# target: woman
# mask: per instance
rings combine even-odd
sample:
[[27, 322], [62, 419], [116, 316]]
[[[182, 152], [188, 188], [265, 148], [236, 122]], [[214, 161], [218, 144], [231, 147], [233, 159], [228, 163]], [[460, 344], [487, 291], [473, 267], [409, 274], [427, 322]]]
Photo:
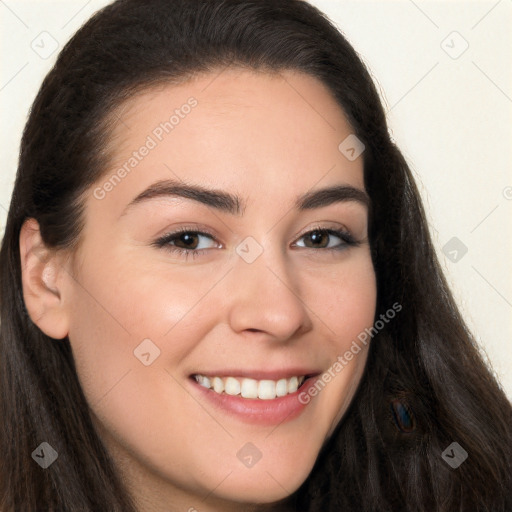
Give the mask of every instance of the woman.
[[66, 45], [36, 98], [23, 137], [18, 172], [1, 252], [1, 511], [108, 511], [241, 510], [504, 511], [512, 509], [510, 403], [484, 363], [451, 295], [436, 258], [416, 186], [401, 153], [390, 140], [383, 110], [371, 79], [352, 47], [319, 11], [303, 1], [118, 0], [98, 13]]

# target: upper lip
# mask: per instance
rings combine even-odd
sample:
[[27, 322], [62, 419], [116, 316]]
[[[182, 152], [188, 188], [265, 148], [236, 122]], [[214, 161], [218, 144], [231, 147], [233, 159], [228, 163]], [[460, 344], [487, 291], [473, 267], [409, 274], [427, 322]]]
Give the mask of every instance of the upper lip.
[[309, 377], [317, 375], [322, 372], [315, 369], [300, 367], [295, 367], [293, 368], [283, 368], [275, 370], [261, 370], [255, 369], [251, 370], [245, 369], [225, 369], [202, 371], [198, 371], [191, 374], [192, 375], [203, 375], [209, 377], [226, 377], [230, 376], [234, 377], [251, 378], [257, 380], [277, 380], [287, 378], [305, 376]]

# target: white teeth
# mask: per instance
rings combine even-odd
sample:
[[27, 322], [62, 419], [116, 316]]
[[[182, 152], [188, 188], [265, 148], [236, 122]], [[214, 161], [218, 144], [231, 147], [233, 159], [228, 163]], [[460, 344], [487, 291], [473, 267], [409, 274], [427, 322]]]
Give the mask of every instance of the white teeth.
[[224, 390], [226, 394], [232, 395], [236, 395], [240, 394], [241, 387], [240, 382], [236, 379], [232, 377], [228, 377], [225, 381], [225, 388]]
[[198, 374], [194, 376], [196, 381], [202, 386], [208, 389], [213, 389], [216, 393], [221, 394], [225, 393], [232, 396], [241, 395], [243, 398], [269, 400], [284, 396], [288, 394], [296, 392], [298, 388], [305, 381], [305, 376], [294, 376], [288, 379], [283, 378], [276, 381], [267, 379], [258, 381], [254, 379], [246, 378], [239, 379], [231, 376], [223, 378], [219, 377], [210, 378], [206, 376]]
[[252, 379], [246, 378], [242, 380], [241, 389], [241, 397], [246, 398], [254, 399], [258, 398], [258, 381]]
[[218, 393], [222, 393], [224, 390], [224, 383], [222, 379], [218, 377], [214, 377], [212, 382], [214, 391]]
[[298, 390], [298, 379], [297, 377], [293, 377], [289, 379], [288, 384], [288, 393], [292, 393]]
[[275, 381], [269, 380], [260, 380], [258, 387], [258, 398], [267, 400], [276, 398], [276, 385]]
[[277, 397], [284, 396], [288, 393], [288, 390], [287, 379], [280, 379], [276, 384], [276, 393]]
[[211, 383], [209, 378], [205, 376], [201, 375], [196, 375], [195, 377], [198, 383], [207, 388], [209, 388], [211, 387]]

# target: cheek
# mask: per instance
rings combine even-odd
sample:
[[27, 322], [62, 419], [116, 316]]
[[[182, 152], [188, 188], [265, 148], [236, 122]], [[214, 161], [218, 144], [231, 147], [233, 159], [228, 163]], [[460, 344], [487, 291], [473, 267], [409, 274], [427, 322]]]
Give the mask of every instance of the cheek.
[[[79, 377], [89, 402], [93, 404], [99, 400], [128, 373], [147, 368], [164, 367], [161, 363], [165, 358], [168, 363], [182, 359], [193, 345], [192, 336], [183, 336], [183, 327], [186, 323], [187, 315], [193, 308], [199, 294], [207, 292], [206, 285], [196, 282], [194, 287], [190, 287], [190, 281], [179, 277], [180, 272], [175, 272], [172, 279], [162, 278], [161, 273], [147, 265], [132, 261], [130, 257], [120, 258], [113, 254], [104, 254], [102, 259], [84, 255], [84, 264], [76, 278], [77, 285], [73, 289], [69, 338], [71, 343]], [[172, 337], [173, 343], [162, 342]], [[152, 362], [147, 367], [143, 362]], [[179, 330], [179, 336], [172, 335]]]
[[333, 346], [339, 354], [348, 349], [352, 340], [356, 339], [358, 335], [373, 324], [376, 307], [376, 278], [369, 253], [363, 253], [346, 265], [340, 265], [339, 269], [328, 276], [322, 276], [321, 286], [310, 279], [309, 301], [312, 309], [322, 321], [327, 331], [327, 336], [331, 338]]
[[310, 401], [312, 406], [316, 408], [318, 420], [324, 427], [320, 430], [328, 431], [328, 437], [343, 416], [356, 392], [364, 371], [371, 337], [367, 334], [373, 325], [376, 307], [376, 278], [369, 253], [363, 257], [353, 261], [349, 268], [344, 269], [340, 266], [339, 270], [325, 285], [324, 292], [311, 295], [312, 309], [319, 312], [325, 333], [325, 337], [329, 340], [329, 352], [330, 366], [319, 378], [314, 388], [310, 389], [307, 395], [303, 395], [303, 400]]
[[76, 279], [78, 286], [74, 287], [72, 302], [81, 306], [72, 308], [72, 328], [78, 333], [89, 332], [96, 339], [103, 339], [104, 344], [112, 345], [115, 350], [125, 352], [129, 349], [134, 350], [139, 343], [148, 338], [156, 341], [166, 336], [182, 321], [195, 306], [199, 297], [206, 295], [211, 284], [203, 275], [204, 271], [187, 272], [183, 269], [170, 267], [166, 268], [148, 258], [137, 256], [134, 250], [131, 254], [129, 249], [124, 249], [124, 253], [120, 254], [115, 251], [105, 253], [99, 258], [90, 253], [83, 256], [84, 262]]

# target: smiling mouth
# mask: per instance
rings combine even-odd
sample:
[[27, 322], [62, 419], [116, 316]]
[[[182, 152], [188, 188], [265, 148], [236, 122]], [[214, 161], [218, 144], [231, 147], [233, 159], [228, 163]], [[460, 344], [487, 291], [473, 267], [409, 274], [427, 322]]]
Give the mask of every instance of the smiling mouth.
[[275, 380], [265, 379], [259, 380], [248, 378], [242, 378], [230, 376], [225, 377], [213, 376], [207, 376], [199, 374], [194, 374], [193, 377], [199, 385], [220, 395], [236, 396], [248, 399], [252, 399], [271, 400], [291, 394], [295, 393], [308, 377], [307, 375], [297, 376]]

